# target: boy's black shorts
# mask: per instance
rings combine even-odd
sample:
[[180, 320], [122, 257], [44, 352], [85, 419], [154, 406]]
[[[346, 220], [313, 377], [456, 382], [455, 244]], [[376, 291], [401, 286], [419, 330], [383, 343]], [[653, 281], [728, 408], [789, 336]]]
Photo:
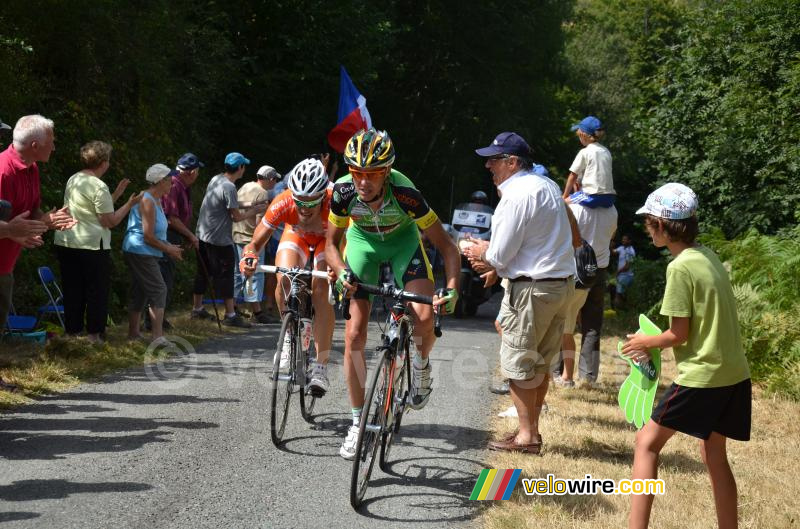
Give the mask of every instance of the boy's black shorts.
[[712, 388], [696, 388], [680, 386], [673, 383], [664, 394], [651, 416], [652, 420], [662, 426], [696, 437], [707, 440], [713, 431], [735, 440], [746, 441], [750, 440], [751, 418], [751, 380], [747, 379], [734, 385]]

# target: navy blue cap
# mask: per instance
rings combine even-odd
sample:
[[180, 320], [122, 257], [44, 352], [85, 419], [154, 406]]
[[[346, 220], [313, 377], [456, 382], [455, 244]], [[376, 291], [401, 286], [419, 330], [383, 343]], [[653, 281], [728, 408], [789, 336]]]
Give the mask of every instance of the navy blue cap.
[[192, 153], [184, 153], [179, 159], [177, 163], [177, 168], [184, 171], [192, 170], [196, 168], [200, 168], [205, 167], [205, 164], [199, 160], [197, 156]]
[[525, 140], [520, 136], [513, 132], [504, 132], [497, 135], [492, 144], [488, 146], [475, 151], [479, 156], [488, 157], [504, 154], [512, 155], [526, 158], [530, 158], [532, 154], [532, 150]]
[[231, 152], [225, 157], [224, 164], [233, 167], [238, 167], [242, 165], [246, 165], [250, 164], [250, 160], [244, 156], [240, 153], [236, 152]]
[[594, 136], [598, 130], [600, 130], [604, 128], [601, 121], [597, 117], [591, 116], [587, 116], [582, 120], [578, 123], [573, 125], [571, 128], [572, 131], [580, 130], [587, 134]]

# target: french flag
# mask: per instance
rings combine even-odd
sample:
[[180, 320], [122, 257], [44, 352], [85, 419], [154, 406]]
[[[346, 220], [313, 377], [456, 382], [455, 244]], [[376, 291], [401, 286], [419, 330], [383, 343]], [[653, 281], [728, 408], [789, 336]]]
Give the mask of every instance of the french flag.
[[369, 129], [372, 125], [371, 118], [366, 106], [366, 99], [358, 90], [353, 83], [344, 67], [340, 66], [340, 94], [338, 112], [338, 124], [328, 133], [328, 143], [338, 152], [343, 153], [348, 140], [357, 132], [362, 129]]

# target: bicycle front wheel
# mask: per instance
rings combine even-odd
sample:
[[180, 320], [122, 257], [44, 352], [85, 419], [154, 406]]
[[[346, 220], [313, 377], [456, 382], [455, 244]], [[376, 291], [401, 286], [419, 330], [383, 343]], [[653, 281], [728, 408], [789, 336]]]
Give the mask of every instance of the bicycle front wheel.
[[[304, 358], [303, 364], [305, 369], [302, 375], [302, 381], [299, 393], [301, 415], [306, 422], [313, 423], [312, 416], [317, 399], [312, 393], [308, 392], [308, 375], [311, 363], [311, 356], [315, 349], [314, 342], [312, 338], [308, 349], [300, 353]], [[302, 349], [302, 343], [298, 349]]]
[[380, 444], [381, 436], [385, 428], [386, 412], [389, 408], [389, 403], [386, 399], [391, 399], [389, 388], [391, 377], [391, 364], [386, 350], [381, 350], [380, 358], [374, 374], [372, 384], [366, 395], [359, 428], [359, 435], [354, 458], [351, 479], [350, 498], [352, 507], [356, 509], [360, 506], [367, 489], [376, 454]]
[[[277, 349], [274, 359], [271, 389], [271, 410], [270, 415], [271, 437], [275, 446], [280, 446], [286, 425], [289, 403], [293, 385], [292, 378], [295, 367], [295, 359], [297, 352], [297, 324], [292, 314], [287, 312], [283, 317], [281, 328], [278, 336]], [[280, 369], [280, 362], [284, 341], [288, 334], [291, 346], [291, 351], [288, 368]]]
[[388, 427], [381, 435], [381, 447], [379, 461], [379, 467], [384, 471], [388, 470], [390, 453], [395, 436], [398, 434], [409, 396], [410, 378], [410, 361], [409, 351], [410, 337], [407, 326], [403, 324], [398, 335], [398, 353], [392, 363], [394, 378], [391, 390], [391, 400], [386, 419]]

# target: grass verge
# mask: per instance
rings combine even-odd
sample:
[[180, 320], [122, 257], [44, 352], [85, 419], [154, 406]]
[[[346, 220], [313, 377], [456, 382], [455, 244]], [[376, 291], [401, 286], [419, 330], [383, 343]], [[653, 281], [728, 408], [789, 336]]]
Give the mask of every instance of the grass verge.
[[[635, 428], [627, 423], [617, 404], [617, 392], [629, 369], [614, 354], [619, 337], [603, 339], [600, 389], [563, 389], [551, 387], [547, 397], [549, 411], [543, 415], [540, 426], [544, 442], [543, 456], [489, 452], [488, 461], [492, 468], [520, 468], [522, 478], [544, 478], [551, 473], [557, 478], [584, 478], [587, 473], [594, 478], [618, 480], [631, 477]], [[751, 442], [728, 441], [728, 456], [738, 486], [740, 527], [790, 528], [800, 525], [800, 506], [795, 500], [800, 494], [800, 486], [791, 469], [796, 467], [794, 455], [800, 448], [800, 404], [766, 396], [756, 387], [754, 391]], [[628, 496], [597, 495], [577, 496], [526, 496], [520, 480], [510, 501], [488, 502], [479, 522], [485, 529], [553, 529], [576, 528], [606, 529], [626, 527], [630, 500]], [[699, 454], [698, 441], [683, 434], [676, 434], [667, 444], [660, 459], [659, 477], [665, 481], [666, 494], [655, 499], [650, 526], [666, 529], [684, 529], [688, 527], [716, 527], [716, 518], [710, 483]], [[497, 418], [495, 413], [510, 406], [510, 398], [497, 398], [492, 429], [496, 437], [516, 427], [516, 419]], [[677, 372], [671, 350], [665, 350], [663, 363], [662, 388], [670, 384]]]
[[[55, 337], [44, 344], [20, 341], [5, 341], [0, 343], [0, 378], [19, 387], [19, 392], [0, 391], [0, 409], [5, 409], [29, 402], [36, 396], [61, 391], [113, 371], [156, 361], [170, 355], [170, 351], [163, 348], [149, 348], [149, 341], [127, 341], [127, 328], [124, 324], [107, 328], [107, 341], [102, 344], [93, 344], [84, 338]], [[182, 338], [194, 346], [209, 338], [221, 336], [215, 322], [193, 320], [186, 316], [169, 316], [174, 327], [167, 334]], [[233, 329], [225, 328], [227, 334]]]

